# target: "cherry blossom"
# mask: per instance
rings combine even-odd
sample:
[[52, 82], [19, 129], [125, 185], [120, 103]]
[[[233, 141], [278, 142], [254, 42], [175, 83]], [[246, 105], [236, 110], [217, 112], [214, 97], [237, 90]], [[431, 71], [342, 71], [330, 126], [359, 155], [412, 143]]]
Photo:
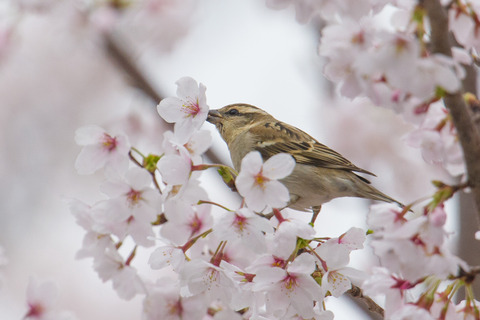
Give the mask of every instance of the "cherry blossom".
[[181, 274], [182, 283], [186, 285], [190, 293], [194, 295], [205, 293], [210, 300], [219, 300], [227, 305], [231, 302], [232, 295], [235, 291], [239, 290], [231, 279], [227, 275], [223, 269], [213, 264], [200, 259], [196, 259], [186, 263]]
[[219, 239], [228, 241], [230, 243], [234, 243], [239, 242], [257, 252], [262, 253], [266, 250], [266, 246], [264, 233], [273, 233], [273, 229], [267, 220], [256, 215], [252, 211], [247, 208], [242, 208], [234, 212], [225, 212], [216, 225], [214, 233]]
[[188, 239], [199, 235], [210, 228], [213, 224], [213, 219], [210, 213], [210, 207], [206, 205], [190, 206], [187, 205], [183, 206], [184, 210], [175, 211], [182, 214], [174, 214], [176, 213], [168, 210], [165, 213], [168, 222], [161, 226], [160, 234], [167, 239], [171, 241], [175, 244], [182, 245], [186, 243]]
[[254, 279], [254, 291], [266, 291], [266, 305], [267, 311], [277, 317], [281, 317], [287, 312], [287, 308], [291, 306], [300, 317], [309, 318], [313, 316], [313, 305], [315, 301], [322, 302], [324, 294], [320, 287], [311, 276], [315, 268], [314, 258], [309, 254], [305, 253], [299, 256], [292, 262], [287, 265], [285, 269], [277, 267], [269, 267], [261, 268], [256, 271], [256, 275]]
[[255, 276], [255, 274], [249, 273], [230, 263], [224, 260], [221, 260], [220, 267], [224, 270], [226, 275], [235, 283], [239, 290], [235, 290], [233, 293], [231, 305], [234, 310], [240, 310], [249, 307], [255, 313], [257, 305], [259, 307], [264, 305], [258, 302], [263, 300], [261, 299], [262, 293], [254, 292], [252, 291], [254, 286], [253, 279]]
[[111, 198], [99, 204], [104, 208], [103, 220], [107, 229], [121, 239], [128, 235], [132, 236], [138, 244], [146, 246], [153, 245], [153, 240], [149, 239], [154, 236], [151, 224], [156, 218], [161, 199], [159, 195], [151, 186], [151, 176], [146, 170], [134, 167], [127, 172], [125, 179], [109, 180], [102, 185], [102, 191]]
[[77, 144], [83, 147], [75, 162], [75, 168], [79, 174], [91, 174], [104, 167], [108, 168], [120, 173], [125, 172], [128, 167], [128, 153], [130, 146], [127, 138], [123, 135], [119, 135], [113, 136], [109, 134], [103, 129], [97, 126], [86, 126], [77, 130], [75, 134], [75, 140]]
[[105, 282], [112, 279], [112, 285], [121, 299], [130, 300], [138, 294], [145, 293], [145, 288], [144, 283], [138, 274], [136, 269], [128, 265], [116, 249], [107, 248], [102, 256], [98, 256], [94, 257], [94, 268], [101, 279]]
[[271, 246], [271, 251], [276, 255], [282, 257], [289, 257], [296, 248], [297, 240], [298, 238], [305, 239], [312, 239], [315, 235], [315, 230], [310, 224], [306, 224], [296, 213], [288, 210], [283, 210], [281, 216], [275, 216], [269, 221], [276, 229], [273, 235], [270, 239]]
[[27, 297], [28, 311], [24, 318], [30, 320], [72, 320], [76, 318], [69, 312], [56, 310], [56, 306], [58, 297], [58, 287], [53, 281], [41, 281], [32, 277], [29, 281], [27, 291]]
[[210, 147], [212, 139], [210, 132], [206, 130], [199, 130], [194, 132], [191, 136], [179, 137], [177, 132], [166, 131], [164, 134], [164, 139], [163, 146], [165, 150], [165, 154], [178, 154], [191, 158], [193, 164], [201, 163], [201, 155]]
[[158, 163], [158, 170], [160, 171], [163, 181], [168, 184], [177, 185], [182, 185], [188, 182], [191, 171], [192, 164], [191, 160], [188, 156], [175, 154], [166, 155], [161, 158]]
[[251, 209], [257, 211], [262, 211], [267, 206], [276, 208], [280, 208], [285, 206], [289, 200], [289, 196], [288, 189], [278, 180], [287, 176], [292, 172], [295, 165], [294, 159], [289, 154], [278, 154], [273, 156], [263, 163], [261, 155], [258, 151], [252, 151], [242, 159], [241, 168], [240, 172], [236, 179], [235, 183], [240, 194], [245, 197], [246, 204]]
[[380, 203], [371, 205], [369, 213], [367, 217], [367, 223], [370, 228], [374, 231], [383, 231], [387, 232], [396, 228], [403, 224], [407, 220], [404, 216], [406, 212], [405, 212], [395, 204], [389, 203]]
[[[78, 257], [93, 257], [95, 271], [103, 281], [110, 281], [120, 298], [131, 299], [138, 295], [143, 296], [144, 319], [194, 319], [207, 314], [215, 319], [333, 319], [333, 313], [324, 309], [324, 296], [340, 297], [354, 285], [362, 287], [366, 295], [385, 298], [385, 314], [387, 319], [438, 319], [441, 307], [450, 302], [448, 295], [439, 291], [423, 292], [421, 287], [433, 287], [457, 273], [460, 268], [468, 272], [468, 265], [451, 253], [446, 244], [449, 235], [444, 229], [447, 217], [442, 199], [435, 196], [419, 217], [411, 218], [408, 209], [394, 204], [377, 204], [372, 206], [367, 218], [370, 230], [369, 243], [380, 264], [367, 275], [349, 265], [351, 252], [363, 248], [367, 236], [364, 230], [353, 227], [339, 237], [323, 238], [317, 234], [312, 223], [308, 223], [296, 212], [285, 207], [290, 199], [288, 190], [280, 181], [293, 171], [296, 162], [289, 154], [277, 154], [264, 162], [259, 152], [250, 152], [244, 158], [235, 185], [242, 200], [240, 207], [227, 208], [205, 190], [200, 182], [200, 173], [212, 166], [203, 164], [202, 155], [211, 144], [210, 132], [200, 130], [207, 113], [205, 86], [188, 77], [178, 80], [177, 98], [165, 98], [158, 106], [158, 113], [168, 121], [176, 123], [174, 131], [166, 131], [163, 136], [162, 151], [154, 165], [145, 170], [141, 161], [134, 161], [137, 166], [126, 171], [111, 173], [101, 189], [109, 198], [90, 205], [72, 199], [70, 206], [78, 224], [87, 231]], [[450, 152], [460, 149], [446, 109], [436, 98], [437, 91], [457, 91], [463, 68], [450, 58], [422, 54], [425, 49], [405, 26], [403, 34], [376, 30], [372, 19], [361, 17], [364, 9], [374, 13], [385, 4], [382, 0], [374, 3], [365, 0], [356, 4], [357, 14], [345, 14], [346, 3], [295, 1], [297, 13], [304, 17], [310, 16], [300, 10], [321, 8], [343, 17], [345, 23], [330, 18], [320, 50], [328, 59], [326, 70], [334, 80], [342, 84], [342, 93], [355, 97], [361, 95], [387, 102], [388, 107], [400, 112], [418, 128], [408, 139], [411, 144], [422, 149], [425, 160], [445, 166], [462, 164], [461, 153]], [[156, 279], [152, 284], [132, 265], [137, 249], [157, 245], [150, 255], [147, 263], [153, 269], [172, 273], [175, 280]], [[459, 307], [452, 304], [449, 313], [452, 320], [460, 313], [468, 314], [469, 305], [459, 312], [451, 311]], [[428, 293], [431, 303], [426, 306], [421, 298]], [[129, 247], [123, 243], [127, 238], [134, 243]], [[274, 216], [264, 215], [255, 213], [264, 211]], [[214, 212], [212, 205], [223, 209]], [[420, 292], [420, 298], [414, 296], [415, 291]]]
[[194, 130], [199, 128], [203, 124], [206, 119], [208, 111], [208, 107], [206, 103], [206, 96], [205, 94], [206, 88], [203, 84], [199, 84], [193, 79], [189, 77], [185, 77], [177, 80], [177, 97], [169, 97], [162, 100], [158, 106], [157, 109], [161, 117], [166, 121], [171, 123], [175, 123], [175, 131], [179, 138], [183, 139], [191, 134]]
[[167, 266], [172, 266], [173, 270], [179, 272], [182, 268], [186, 260], [185, 254], [181, 248], [170, 245], [165, 246], [157, 247], [150, 257], [148, 263], [152, 269], [161, 269]]
[[438, 103], [430, 105], [430, 106], [425, 118], [419, 128], [408, 135], [407, 142], [410, 145], [421, 149], [422, 156], [427, 163], [443, 165], [453, 175], [458, 175], [464, 172], [463, 158], [463, 154], [456, 135], [456, 131], [450, 122], [448, 113], [444, 107]]
[[166, 319], [167, 320], [194, 320], [202, 317], [207, 311], [207, 304], [203, 295], [196, 295], [188, 297], [185, 297], [180, 294], [180, 285], [169, 278], [160, 278], [153, 285], [149, 286], [148, 291], [149, 291], [143, 302], [143, 310], [144, 318], [148, 320]]
[[362, 249], [365, 238], [365, 233], [362, 229], [356, 228], [352, 228], [338, 238], [332, 238], [321, 244], [315, 250], [320, 260], [317, 262], [318, 268], [324, 272], [321, 285], [324, 292], [331, 292], [329, 293], [337, 298], [351, 288], [351, 277], [358, 283], [362, 282], [365, 277], [361, 272], [347, 266], [349, 262], [349, 256], [352, 250]]
[[372, 297], [380, 296], [381, 295], [385, 297], [385, 318], [390, 319], [390, 314], [402, 308], [405, 303], [404, 299], [406, 295], [405, 291], [414, 287], [415, 285], [407, 281], [392, 276], [386, 268], [380, 267], [374, 267], [371, 272], [372, 274], [362, 285], [364, 293]]

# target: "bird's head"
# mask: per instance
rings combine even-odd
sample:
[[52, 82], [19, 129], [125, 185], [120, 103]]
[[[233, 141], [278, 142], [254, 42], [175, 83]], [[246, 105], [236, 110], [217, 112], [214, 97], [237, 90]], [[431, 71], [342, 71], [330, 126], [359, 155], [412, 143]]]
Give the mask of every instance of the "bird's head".
[[216, 110], [210, 110], [208, 114], [207, 121], [215, 125], [217, 129], [220, 133], [224, 140], [228, 143], [236, 138], [238, 135], [247, 131], [261, 121], [272, 117], [271, 115], [259, 108], [246, 104], [232, 104]]

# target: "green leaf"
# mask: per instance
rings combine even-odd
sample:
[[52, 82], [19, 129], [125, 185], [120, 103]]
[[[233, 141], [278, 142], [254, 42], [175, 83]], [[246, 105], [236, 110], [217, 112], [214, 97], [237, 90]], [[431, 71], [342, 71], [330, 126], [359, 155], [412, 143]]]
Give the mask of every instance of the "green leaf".
[[232, 191], [236, 191], [235, 180], [236, 176], [235, 175], [230, 169], [230, 168], [226, 166], [222, 166], [217, 169], [217, 171], [222, 178], [224, 182]]
[[155, 172], [157, 164], [160, 158], [160, 156], [152, 154], [149, 154], [148, 156], [143, 159], [143, 167], [148, 171], [152, 173]]

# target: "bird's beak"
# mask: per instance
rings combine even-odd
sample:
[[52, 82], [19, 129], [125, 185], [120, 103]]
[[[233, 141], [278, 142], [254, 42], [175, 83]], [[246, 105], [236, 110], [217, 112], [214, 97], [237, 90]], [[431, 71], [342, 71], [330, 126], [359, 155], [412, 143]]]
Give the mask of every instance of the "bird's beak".
[[220, 112], [217, 110], [210, 110], [208, 113], [207, 119], [206, 120], [211, 123], [214, 124], [216, 124], [221, 121], [222, 116]]

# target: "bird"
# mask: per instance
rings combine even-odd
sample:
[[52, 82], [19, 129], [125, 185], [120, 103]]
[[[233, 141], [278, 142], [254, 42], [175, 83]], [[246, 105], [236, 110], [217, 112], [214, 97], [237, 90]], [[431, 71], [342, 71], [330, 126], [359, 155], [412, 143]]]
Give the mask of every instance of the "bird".
[[301, 211], [313, 211], [315, 218], [323, 204], [335, 198], [342, 197], [356, 197], [395, 203], [403, 207], [402, 203], [384, 194], [371, 185], [370, 181], [358, 174], [376, 175], [371, 172], [356, 166], [339, 153], [320, 143], [310, 135], [296, 127], [280, 121], [265, 111], [255, 106], [243, 103], [237, 103], [228, 105], [216, 110], [209, 110], [206, 120], [214, 125], [227, 145], [235, 171], [240, 171], [242, 158], [251, 151], [259, 151], [264, 162], [277, 153], [289, 153], [296, 162], [292, 173], [279, 181], [286, 186], [290, 194], [290, 200], [286, 207]]

